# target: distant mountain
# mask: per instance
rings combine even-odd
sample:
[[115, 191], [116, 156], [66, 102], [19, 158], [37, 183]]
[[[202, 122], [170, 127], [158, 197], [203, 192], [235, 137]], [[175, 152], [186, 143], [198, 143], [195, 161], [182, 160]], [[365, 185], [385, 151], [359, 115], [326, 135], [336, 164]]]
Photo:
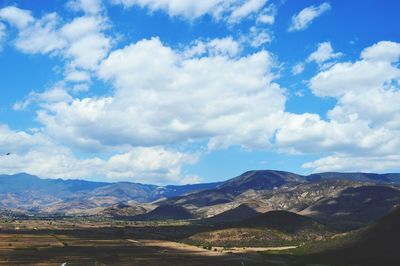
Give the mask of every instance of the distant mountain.
[[96, 182], [81, 180], [74, 180], [52, 179], [42, 179], [36, 176], [31, 175], [24, 173], [19, 174], [11, 175], [0, 175], [0, 193], [3, 194], [10, 193], [14, 193], [19, 194], [29, 192], [46, 193], [44, 194], [52, 196], [63, 197], [69, 195], [73, 193], [84, 191], [91, 191], [95, 189], [100, 187], [109, 185], [109, 183], [101, 182]]
[[[344, 218], [351, 222], [355, 221], [354, 226], [360, 226], [371, 220], [381, 217], [399, 201], [397, 194], [400, 182], [400, 174], [346, 173], [322, 173], [305, 176], [283, 171], [270, 170], [247, 171], [241, 175], [223, 182], [177, 186], [161, 186], [127, 182], [110, 183], [104, 182], [94, 182], [81, 180], [44, 179], [24, 173], [15, 175], [0, 175], [0, 208], [24, 212], [35, 212], [92, 215], [103, 215], [106, 208], [114, 206], [113, 212], [119, 213], [119, 204], [140, 205], [151, 203], [157, 206], [145, 207], [146, 211], [160, 205], [174, 205], [185, 208], [194, 215], [200, 217], [214, 216], [244, 204], [252, 204], [257, 206], [255, 211], [262, 212], [273, 210], [283, 210], [302, 213], [323, 221], [328, 217], [335, 214], [335, 221]], [[341, 194], [344, 190], [378, 185], [384, 188], [368, 189], [360, 189], [362, 196], [351, 198], [352, 202], [340, 199], [347, 199], [346, 194]], [[358, 207], [364, 205], [371, 207], [366, 217]], [[354, 213], [353, 220], [349, 219], [345, 214], [347, 207]], [[390, 192], [390, 200], [384, 200], [384, 194]], [[128, 213], [127, 209], [121, 208], [121, 214]], [[332, 204], [336, 200], [341, 204]], [[374, 204], [368, 202], [370, 197]], [[386, 189], [388, 192], [378, 192]], [[334, 206], [338, 211], [333, 211]]]
[[162, 203], [172, 204], [187, 205], [191, 204], [200, 207], [218, 204], [228, 203], [234, 200], [235, 197], [249, 190], [263, 191], [268, 190], [273, 190], [281, 187], [285, 185], [291, 185], [308, 182], [304, 177], [288, 172], [269, 170], [260, 170], [258, 171], [248, 171], [237, 177], [230, 179], [211, 189], [201, 191], [197, 193], [192, 193], [189, 195], [180, 196], [167, 200]]
[[400, 204], [400, 189], [385, 186], [371, 185], [370, 186], [350, 187], [342, 191], [335, 197], [323, 199], [300, 212], [300, 213], [314, 218], [318, 220], [329, 224], [335, 228], [348, 230], [360, 227], [376, 220], [390, 212], [394, 207]]
[[131, 205], [120, 203], [109, 207], [107, 207], [98, 214], [101, 216], [114, 218], [129, 217], [130, 217], [147, 213], [147, 210], [143, 207], [139, 205]]
[[246, 172], [239, 176], [222, 183], [221, 185], [217, 186], [217, 189], [222, 192], [227, 192], [236, 195], [240, 194], [247, 190], [251, 189], [256, 190], [261, 190], [278, 188], [286, 184], [291, 183], [303, 183], [307, 181], [304, 177], [299, 175], [288, 172], [281, 171], [267, 170], [261, 170], [257, 171], [250, 171]]
[[141, 203], [150, 202], [163, 198], [167, 198], [187, 194], [185, 193], [197, 192], [206, 189], [214, 188], [221, 183], [209, 183], [188, 185], [176, 186], [169, 185], [167, 186], [160, 186], [143, 184], [126, 182], [118, 182], [120, 183], [109, 184], [106, 186], [99, 187], [89, 193], [85, 197], [113, 196], [117, 197], [121, 201], [125, 201], [134, 200]]
[[305, 177], [286, 172], [270, 171], [250, 171], [223, 183], [215, 188], [167, 199], [160, 202], [167, 204], [175, 204], [183, 206], [195, 206], [201, 210], [209, 206], [228, 204], [235, 202], [245, 203], [250, 200], [256, 200], [264, 205], [271, 210], [278, 209], [299, 211], [315, 203], [322, 198], [329, 196], [329, 197], [337, 195], [340, 191], [346, 188], [370, 184], [365, 182], [356, 182], [351, 180], [319, 179], [312, 181], [308, 181]]
[[[318, 178], [312, 178], [279, 171], [251, 171], [227, 181], [213, 189], [193, 193], [161, 201], [161, 203], [174, 204], [188, 208], [196, 215], [207, 217], [211, 214], [215, 216], [215, 221], [224, 217], [224, 213], [242, 204], [246, 204], [250, 202], [257, 202], [261, 209], [268, 210], [285, 210], [314, 218], [319, 221], [329, 225], [332, 229], [345, 230], [357, 228], [374, 221], [387, 213], [395, 206], [400, 203], [399, 188], [390, 184], [384, 184], [382, 180], [378, 182], [366, 181], [359, 181], [359, 175], [350, 174], [349, 179], [345, 179], [343, 174], [336, 179], [331, 173]], [[212, 223], [212, 218], [208, 218]]]
[[327, 172], [323, 173], [319, 173], [306, 176], [306, 179], [310, 180], [329, 179], [343, 179], [364, 182], [373, 182], [389, 184], [400, 184], [400, 173], [393, 173], [381, 174], [371, 173], [351, 172], [347, 173], [333, 172]]
[[175, 186], [160, 186], [126, 182], [111, 183], [103, 182], [96, 182], [81, 180], [44, 179], [28, 174], [22, 173], [14, 175], [0, 175], [0, 208], [9, 209], [30, 210], [36, 212], [51, 212], [78, 213], [87, 209], [110, 206], [123, 202], [132, 201], [132, 200], [143, 203], [158, 200], [165, 197], [175, 196], [193, 192], [197, 192], [203, 189], [209, 189], [217, 186], [221, 183], [211, 183]]

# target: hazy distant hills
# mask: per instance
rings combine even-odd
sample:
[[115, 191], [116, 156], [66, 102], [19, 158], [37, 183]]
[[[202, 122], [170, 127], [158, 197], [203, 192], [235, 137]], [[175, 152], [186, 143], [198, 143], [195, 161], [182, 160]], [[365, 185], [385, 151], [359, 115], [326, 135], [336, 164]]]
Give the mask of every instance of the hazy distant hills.
[[133, 201], [141, 203], [150, 202], [163, 198], [178, 196], [183, 194], [200, 190], [213, 188], [221, 183], [211, 183], [176, 186], [160, 186], [126, 182], [112, 183], [87, 181], [83, 180], [44, 179], [31, 175], [22, 173], [14, 175], [0, 175], [0, 207], [12, 209], [41, 210], [49, 212], [68, 212], [69, 209], [78, 209], [82, 210], [100, 207], [111, 206], [123, 202]]
[[[137, 214], [146, 219], [162, 218], [164, 214], [159, 212], [171, 208], [170, 219], [202, 218], [213, 223], [223, 222], [229, 220], [237, 222], [256, 214], [276, 210], [283, 210], [311, 217], [323, 223], [334, 223], [340, 228], [354, 228], [362, 226], [383, 216], [400, 203], [400, 174], [342, 173], [322, 173], [305, 176], [283, 171], [261, 170], [259, 171], [249, 171], [224, 182], [176, 186], [162, 186], [125, 182], [112, 183], [78, 180], [42, 179], [28, 174], [0, 175], [0, 208], [35, 213], [60, 213], [70, 215], [98, 215], [108, 217], [133, 217]], [[163, 205], [162, 209], [156, 208]]]

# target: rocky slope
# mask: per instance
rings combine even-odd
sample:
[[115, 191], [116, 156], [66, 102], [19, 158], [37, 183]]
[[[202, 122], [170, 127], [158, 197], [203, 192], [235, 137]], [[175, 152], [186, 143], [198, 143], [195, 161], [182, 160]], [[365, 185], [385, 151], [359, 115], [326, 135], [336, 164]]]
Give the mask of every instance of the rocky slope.
[[[283, 171], [267, 170], [259, 171], [249, 171], [241, 175], [221, 183], [214, 183], [178, 186], [161, 186], [124, 182], [115, 183], [93, 182], [80, 180], [44, 179], [25, 174], [21, 174], [10, 176], [4, 175], [0, 177], [0, 208], [36, 213], [40, 212], [49, 213], [62, 213], [72, 215], [97, 215], [113, 217], [128, 216], [141, 213], [139, 206], [149, 211], [160, 205], [177, 206], [189, 211], [192, 217], [208, 218], [232, 210], [232, 214], [226, 213], [222, 216], [217, 216], [214, 221], [232, 219], [239, 215], [233, 210], [239, 206], [247, 206], [246, 215], [254, 212], [262, 213], [273, 210], [284, 210], [309, 216], [324, 222], [333, 221], [341, 226], [358, 227], [379, 218], [400, 203], [398, 182], [400, 181], [399, 174], [337, 173], [322, 173], [305, 176]], [[129, 204], [132, 208], [125, 207]], [[244, 211], [239, 209], [238, 213]]]

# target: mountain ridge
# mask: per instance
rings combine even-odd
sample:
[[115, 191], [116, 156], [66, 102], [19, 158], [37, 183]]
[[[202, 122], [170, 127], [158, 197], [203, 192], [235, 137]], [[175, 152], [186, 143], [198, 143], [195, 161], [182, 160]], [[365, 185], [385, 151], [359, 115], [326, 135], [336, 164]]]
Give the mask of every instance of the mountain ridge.
[[[365, 173], [342, 173], [330, 172], [307, 175], [301, 175], [285, 171], [275, 170], [252, 170], [222, 182], [181, 185], [170, 185], [162, 186], [129, 182], [101, 182], [82, 180], [44, 179], [24, 173], [13, 175], [0, 175], [0, 208], [5, 209], [51, 213], [55, 213], [91, 215], [97, 213], [102, 213], [100, 209], [115, 206], [109, 213], [119, 213], [118, 206], [129, 205], [147, 204], [145, 209], [153, 209], [160, 205], [175, 205], [183, 207], [191, 211], [197, 217], [210, 217], [244, 204], [256, 203], [258, 211], [283, 210], [298, 212], [307, 209], [312, 210], [312, 206], [322, 199], [336, 198], [343, 189], [364, 186], [370, 186], [374, 185], [393, 186], [400, 184], [400, 174], [394, 173], [383, 174]], [[378, 194], [386, 188], [376, 188]], [[367, 190], [360, 199], [368, 197]], [[385, 206], [382, 210], [388, 210], [391, 206]], [[397, 202], [397, 194], [395, 195], [393, 203]], [[120, 213], [130, 213], [124, 209]]]

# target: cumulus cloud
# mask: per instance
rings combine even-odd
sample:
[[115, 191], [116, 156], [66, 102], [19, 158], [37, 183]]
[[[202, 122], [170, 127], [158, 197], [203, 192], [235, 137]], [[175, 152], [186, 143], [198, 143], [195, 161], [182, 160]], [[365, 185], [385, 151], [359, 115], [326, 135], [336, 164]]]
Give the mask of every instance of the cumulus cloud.
[[259, 10], [264, 6], [267, 1], [268, 0], [249, 0], [247, 1], [246, 1], [241, 5], [234, 9], [230, 15], [229, 20], [231, 22], [237, 22], [241, 20], [243, 18], [248, 16], [253, 13], [258, 11]]
[[67, 2], [67, 6], [73, 10], [76, 11], [82, 11], [87, 14], [91, 15], [95, 15], [99, 13], [103, 10], [102, 1], [103, 0], [71, 0]]
[[15, 43], [16, 47], [20, 50], [24, 52], [33, 54], [38, 53], [42, 54], [57, 53], [67, 45], [67, 42], [57, 34], [56, 29], [60, 21], [59, 16], [55, 13], [51, 13], [45, 15], [41, 18], [32, 22], [24, 27], [20, 28], [20, 31]]
[[67, 93], [66, 89], [61, 86], [56, 86], [46, 91], [40, 93], [36, 92], [32, 92], [22, 101], [15, 103], [13, 107], [15, 111], [16, 110], [23, 110], [27, 108], [30, 104], [34, 103], [45, 104], [45, 105], [52, 104], [60, 102], [68, 102], [72, 101], [72, 97]]
[[34, 21], [34, 19], [31, 14], [31, 12], [27, 10], [23, 10], [13, 6], [8, 6], [10, 7], [5, 7], [1, 9], [0, 10], [0, 19], [8, 22], [12, 25], [20, 29], [24, 28]]
[[199, 180], [194, 176], [186, 175], [181, 171], [184, 165], [195, 163], [198, 159], [198, 155], [191, 154], [170, 150], [160, 147], [151, 147], [147, 148], [139, 147], [129, 149], [114, 155], [110, 155], [105, 158], [94, 157], [86, 158], [77, 158], [69, 148], [60, 145], [56, 143], [41, 132], [29, 133], [22, 131], [13, 131], [6, 126], [0, 124], [0, 153], [11, 153], [11, 155], [1, 157], [0, 162], [0, 172], [11, 174], [25, 172], [47, 178], [106, 178], [110, 180], [117, 180], [121, 179], [139, 182], [163, 184], [168, 183], [192, 183]]
[[291, 24], [288, 29], [288, 31], [300, 31], [305, 29], [309, 27], [314, 19], [320, 16], [324, 13], [330, 10], [331, 8], [330, 4], [327, 2], [325, 2], [318, 6], [312, 6], [305, 8], [302, 10], [297, 14], [292, 17]]
[[312, 78], [310, 82], [310, 87], [315, 96], [334, 97], [337, 101], [336, 106], [328, 112], [328, 119], [324, 120], [317, 114], [288, 115], [285, 121], [276, 136], [276, 142], [280, 149], [294, 153], [309, 153], [328, 152], [332, 154], [310, 163], [303, 164], [307, 168], [311, 168], [316, 171], [329, 170], [354, 170], [358, 169], [373, 170], [387, 169], [391, 167], [398, 167], [399, 163], [395, 161], [400, 145], [400, 88], [399, 84], [400, 76], [398, 43], [383, 41], [363, 50], [359, 60], [352, 62], [337, 63], [328, 69], [322, 71]]
[[158, 11], [160, 10], [165, 12], [170, 16], [174, 17], [175, 16], [183, 17], [190, 20], [206, 15], [210, 15], [217, 20], [225, 20], [231, 23], [236, 23], [250, 16], [259, 12], [264, 6], [267, 0], [250, 0], [246, 1], [238, 0], [217, 0], [197, 1], [177, 0], [173, 1], [167, 0], [111, 0], [115, 4], [123, 5], [126, 8], [134, 6], [138, 6], [149, 9], [151, 11]]
[[274, 76], [272, 69], [276, 63], [268, 52], [263, 51], [244, 57], [231, 57], [219, 54], [189, 58], [183, 53], [162, 44], [158, 38], [143, 40], [112, 52], [101, 65], [98, 73], [100, 78], [111, 81], [116, 94], [106, 97], [75, 99], [70, 103], [59, 103], [47, 106], [44, 110], [40, 111], [38, 119], [46, 127], [46, 131], [57, 139], [61, 139], [80, 147], [97, 147], [118, 145], [145, 146], [163, 145], [191, 140], [209, 140], [210, 148], [233, 145], [240, 145], [245, 147], [264, 148], [270, 146], [270, 140], [280, 120], [279, 117], [284, 109], [285, 97], [279, 85], [273, 82]]
[[316, 161], [303, 164], [302, 167], [306, 169], [311, 169], [315, 172], [337, 171], [370, 172], [384, 172], [388, 169], [396, 169], [400, 168], [400, 155], [376, 156], [350, 156], [346, 154], [334, 154], [336, 155], [329, 156], [316, 160]]
[[372, 46], [367, 48], [362, 52], [361, 57], [365, 60], [376, 61], [397, 62], [399, 61], [400, 53], [400, 44], [398, 43], [387, 41], [382, 41]]
[[[65, 23], [61, 17], [56, 13], [45, 14], [40, 18], [34, 18], [29, 11], [13, 7], [6, 7], [0, 10], [0, 19], [18, 28], [18, 33], [15, 42], [16, 48], [25, 53], [32, 54], [48, 54], [58, 56], [66, 60], [66, 68], [72, 73], [83, 70], [94, 71], [102, 59], [106, 57], [111, 47], [112, 39], [103, 32], [108, 29], [108, 24], [107, 19], [99, 15], [92, 15], [98, 11], [92, 5], [93, 1], [80, 0], [78, 1], [70, 2], [83, 8], [87, 14], [83, 16], [75, 18], [70, 21]], [[71, 75], [67, 72], [69, 81], [72, 81]]]
[[241, 45], [231, 37], [227, 37], [223, 38], [219, 38], [206, 41], [198, 40], [192, 43], [192, 45], [186, 47], [184, 53], [185, 57], [189, 58], [197, 56], [206, 56], [204, 55], [213, 56], [228, 56], [233, 57], [239, 54], [241, 49]]
[[334, 53], [334, 51], [332, 47], [330, 42], [324, 42], [318, 44], [317, 50], [310, 54], [307, 59], [308, 62], [315, 62], [320, 65], [325, 62], [339, 57], [343, 55], [342, 53], [338, 52], [339, 53]]
[[[198, 40], [180, 49], [169, 47], [156, 38], [142, 40], [110, 52], [113, 39], [104, 33], [109, 27], [107, 19], [101, 16], [102, 8], [100, 1], [73, 0], [67, 4], [73, 9], [85, 14], [66, 22], [54, 12], [35, 19], [29, 11], [11, 7], [0, 9], [1, 22], [17, 28], [16, 47], [21, 51], [32, 54], [37, 53], [60, 57], [66, 62], [64, 83], [39, 93], [34, 91], [23, 101], [16, 104], [14, 109], [23, 109], [32, 103], [38, 103], [37, 120], [43, 126], [36, 132], [16, 132], [0, 124], [0, 151], [13, 153], [0, 161], [0, 171], [10, 173], [24, 171], [46, 177], [100, 177], [148, 182], [193, 182], [197, 177], [186, 176], [182, 167], [198, 161], [198, 156], [185, 152], [164, 148], [191, 142], [207, 142], [209, 150], [238, 145], [248, 149], [267, 149], [294, 154], [325, 154], [323, 158], [302, 165], [315, 171], [371, 169], [398, 167], [397, 153], [400, 148], [400, 115], [399, 68], [400, 44], [387, 41], [377, 43], [363, 50], [359, 59], [353, 62], [334, 62], [341, 54], [334, 51], [329, 42], [321, 43], [306, 61], [323, 64], [329, 61], [333, 64], [323, 67], [308, 83], [315, 96], [333, 98], [338, 102], [327, 114], [327, 119], [312, 113], [295, 114], [285, 111], [285, 90], [276, 83], [278, 65], [271, 53], [259, 48], [272, 40], [272, 34], [259, 25], [273, 24], [276, 10], [271, 6], [264, 8], [266, 1], [213, 0], [209, 1], [156, 1], [114, 0], [126, 6], [138, 5], [153, 10], [166, 10], [171, 16], [198, 17], [206, 14], [234, 23], [249, 16], [256, 18], [256, 26], [250, 28], [250, 33], [238, 41], [231, 37]], [[330, 4], [307, 7], [293, 18], [290, 31], [305, 29], [318, 16], [330, 9]], [[87, 90], [92, 74], [112, 87], [108, 94], [83, 98], [73, 98], [74, 92]], [[245, 44], [260, 49], [253, 54], [241, 55]], [[298, 63], [291, 68], [294, 76], [304, 71], [304, 63]], [[72, 151], [93, 152], [95, 156], [78, 156]]]

